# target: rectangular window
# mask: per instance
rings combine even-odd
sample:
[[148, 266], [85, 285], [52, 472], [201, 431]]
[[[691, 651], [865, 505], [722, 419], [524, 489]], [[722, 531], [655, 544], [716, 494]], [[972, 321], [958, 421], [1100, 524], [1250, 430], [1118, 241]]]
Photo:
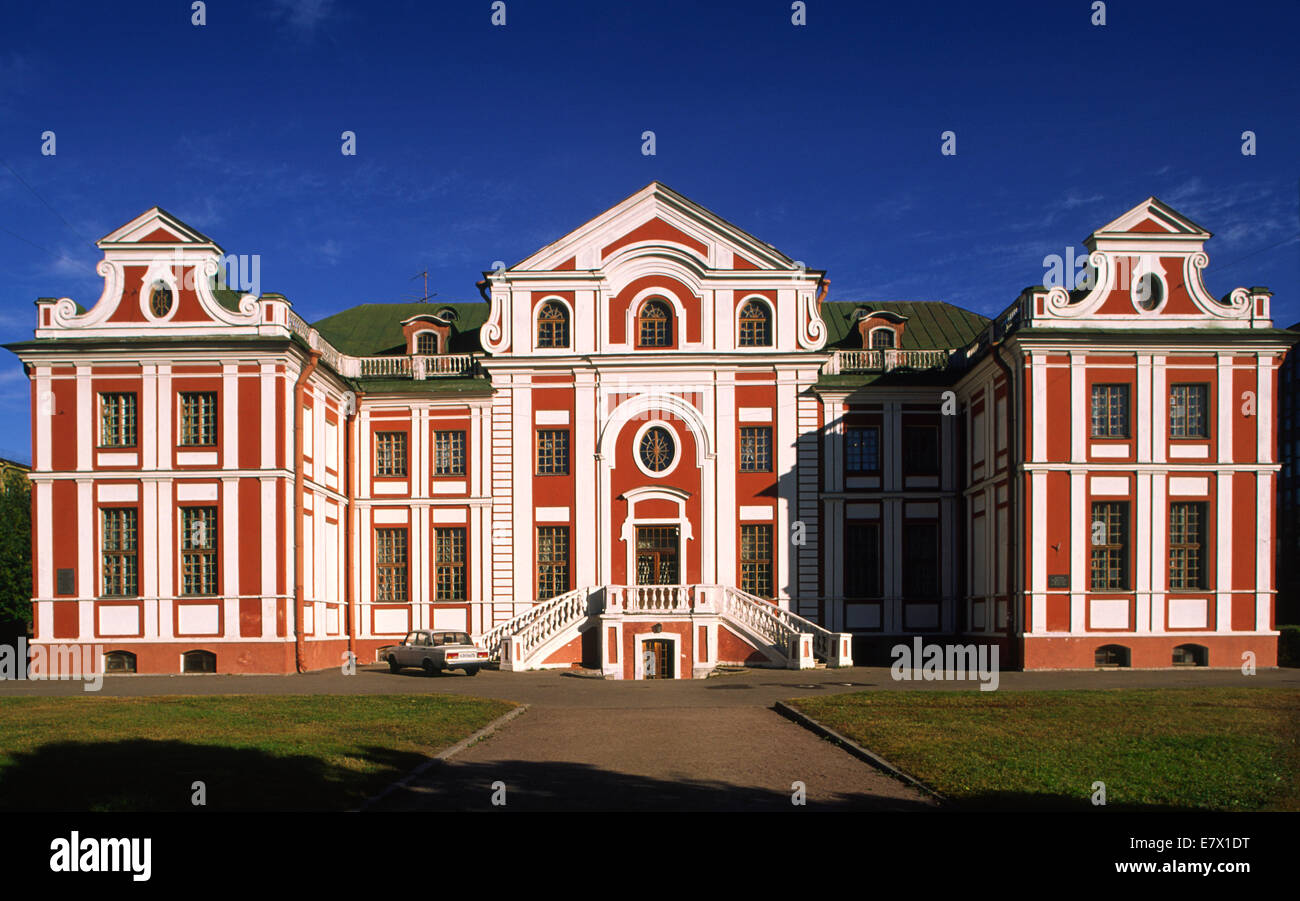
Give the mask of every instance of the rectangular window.
[[537, 587], [539, 600], [546, 600], [564, 593], [569, 590], [569, 531], [566, 526], [539, 527], [537, 549]]
[[375, 476], [380, 477], [405, 477], [407, 473], [407, 434], [403, 432], [376, 432], [375, 437], [376, 458], [375, 463]]
[[408, 601], [407, 580], [407, 563], [408, 559], [407, 532], [406, 528], [382, 528], [376, 530], [375, 537], [376, 561], [376, 601], [380, 603], [404, 603]]
[[904, 426], [902, 432], [903, 472], [909, 475], [938, 475], [939, 468], [938, 428], [934, 426]]
[[861, 428], [848, 428], [845, 433], [845, 458], [846, 472], [851, 474], [864, 473], [874, 473], [880, 471], [879, 450], [879, 429], [875, 427], [865, 427]]
[[740, 529], [741, 545], [740, 569], [741, 573], [741, 589], [756, 596], [770, 599], [773, 595], [772, 551], [772, 526], [767, 524], [742, 524]]
[[465, 431], [435, 431], [434, 439], [433, 476], [465, 476]]
[[1170, 565], [1169, 576], [1169, 587], [1174, 590], [1181, 589], [1199, 590], [1207, 587], [1204, 567], [1206, 542], [1206, 517], [1207, 505], [1203, 503], [1172, 503], [1170, 511], [1169, 540]]
[[772, 460], [771, 455], [772, 433], [771, 427], [745, 427], [740, 429], [740, 472], [772, 472]]
[[537, 474], [542, 475], [557, 474], [566, 476], [569, 472], [569, 434], [567, 430], [538, 430], [537, 435]]
[[181, 446], [215, 446], [217, 442], [217, 394], [213, 392], [184, 392], [180, 394], [181, 404]]
[[217, 507], [180, 507], [181, 591], [182, 595], [214, 595], [218, 593], [217, 546]]
[[136, 394], [132, 393], [100, 393], [100, 447], [134, 447], [136, 443]]
[[1208, 438], [1207, 408], [1208, 404], [1208, 384], [1177, 384], [1170, 387], [1170, 398], [1169, 417], [1171, 438]]
[[848, 599], [876, 598], [881, 596], [880, 542], [880, 526], [876, 523], [858, 523], [848, 522], [845, 531], [844, 568], [844, 596]]
[[903, 595], [910, 599], [937, 600], [940, 592], [938, 554], [938, 525], [934, 523], [905, 523], [903, 538]]
[[1092, 386], [1091, 407], [1091, 436], [1106, 438], [1129, 438], [1129, 386], [1125, 384], [1096, 384]]
[[134, 597], [138, 595], [137, 580], [137, 510], [133, 508], [110, 508], [102, 510], [102, 532], [101, 537], [103, 582], [102, 597]]
[[1091, 589], [1096, 590], [1128, 590], [1128, 502], [1100, 502], [1092, 504], [1092, 518], [1089, 525], [1091, 552]]
[[455, 601], [462, 601], [466, 599], [466, 529], [462, 527], [434, 528], [435, 600], [440, 602]]

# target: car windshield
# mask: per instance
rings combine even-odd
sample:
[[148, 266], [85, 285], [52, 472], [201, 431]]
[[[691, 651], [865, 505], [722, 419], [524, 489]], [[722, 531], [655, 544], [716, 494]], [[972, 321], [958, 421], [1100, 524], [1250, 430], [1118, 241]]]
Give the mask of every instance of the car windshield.
[[435, 645], [465, 645], [470, 644], [470, 638], [467, 633], [455, 632], [435, 633], [434, 638]]

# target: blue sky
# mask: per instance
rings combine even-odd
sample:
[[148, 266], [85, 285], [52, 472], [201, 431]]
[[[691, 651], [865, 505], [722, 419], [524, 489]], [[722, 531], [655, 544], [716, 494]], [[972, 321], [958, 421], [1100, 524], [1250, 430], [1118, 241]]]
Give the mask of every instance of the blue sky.
[[[285, 293], [309, 321], [361, 302], [412, 300], [422, 294], [421, 270], [440, 301], [476, 300], [475, 280], [498, 259], [512, 264], [657, 178], [832, 279], [831, 300], [940, 299], [991, 315], [1045, 277], [1043, 262], [1152, 193], [1214, 232], [1206, 281], [1217, 296], [1243, 284], [1273, 288], [1275, 321], [1286, 326], [1300, 319], [1300, 66], [1294, 51], [1300, 5], [1274, 2], [1109, 2], [1104, 27], [1091, 25], [1091, 0], [877, 4], [807, 0], [807, 26], [792, 26], [790, 2], [506, 2], [506, 27], [491, 26], [491, 0], [449, 3], [207, 2], [207, 25], [194, 27], [189, 2], [61, 3], [56, 0], [0, 13], [0, 341], [30, 338], [37, 296], [69, 296], [89, 306], [100, 293], [95, 240], [156, 203], [217, 240], [229, 253], [261, 255], [261, 289]], [[29, 392], [16, 357], [0, 358], [0, 417], [26, 424]], [[0, 434], [0, 457], [30, 459], [26, 426]], [[944, 130], [956, 132], [957, 156], [939, 154]], [[41, 156], [41, 133], [55, 131], [57, 155]], [[339, 152], [345, 129], [357, 134], [357, 156]], [[1257, 135], [1257, 155], [1241, 155], [1241, 133]], [[656, 132], [656, 156], [640, 153], [645, 130]]]

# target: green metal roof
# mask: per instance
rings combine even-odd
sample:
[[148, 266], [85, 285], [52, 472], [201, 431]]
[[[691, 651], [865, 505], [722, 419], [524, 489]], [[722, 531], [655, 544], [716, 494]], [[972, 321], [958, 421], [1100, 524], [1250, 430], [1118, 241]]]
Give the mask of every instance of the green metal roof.
[[882, 302], [828, 301], [821, 304], [821, 315], [828, 328], [827, 349], [854, 349], [862, 347], [852, 315], [859, 308], [892, 312], [908, 318], [902, 334], [900, 349], [952, 349], [967, 346], [988, 324], [990, 320], [980, 315], [941, 301], [898, 301]]
[[488, 303], [478, 302], [440, 304], [423, 302], [407, 303], [371, 303], [358, 305], [313, 323], [319, 334], [342, 353], [354, 356], [373, 356], [391, 353], [405, 353], [405, 342], [402, 332], [402, 321], [419, 314], [434, 314], [449, 308], [455, 311], [457, 318], [452, 325], [451, 353], [465, 353], [482, 351], [478, 333], [481, 326], [487, 321], [490, 310]]
[[224, 308], [233, 312], [239, 312], [239, 300], [248, 292], [230, 289], [214, 288], [213, 294], [218, 303]]

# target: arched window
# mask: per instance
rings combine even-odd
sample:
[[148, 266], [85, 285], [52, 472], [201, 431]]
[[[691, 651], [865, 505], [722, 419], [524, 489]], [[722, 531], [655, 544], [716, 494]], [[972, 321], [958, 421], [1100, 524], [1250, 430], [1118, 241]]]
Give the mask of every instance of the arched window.
[[895, 334], [892, 329], [884, 328], [877, 328], [871, 332], [871, 349], [895, 349]]
[[1177, 666], [1196, 666], [1201, 667], [1208, 666], [1208, 647], [1195, 644], [1183, 644], [1174, 648], [1172, 656], [1172, 665]]
[[428, 331], [424, 331], [416, 334], [416, 355], [435, 355], [438, 351], [438, 343], [437, 336], [434, 332]]
[[203, 650], [194, 650], [183, 653], [182, 661], [182, 673], [216, 673], [216, 657], [214, 653]]
[[739, 347], [763, 347], [772, 345], [772, 335], [770, 313], [767, 305], [757, 300], [750, 300], [741, 308], [739, 320]]
[[569, 321], [568, 312], [562, 304], [555, 301], [549, 301], [543, 305], [538, 314], [537, 329], [537, 347], [542, 348], [569, 348]]
[[672, 315], [667, 304], [661, 300], [651, 299], [643, 305], [637, 318], [638, 336], [638, 347], [672, 347]]
[[137, 669], [136, 655], [126, 651], [110, 651], [105, 656], [105, 673], [135, 673]]

